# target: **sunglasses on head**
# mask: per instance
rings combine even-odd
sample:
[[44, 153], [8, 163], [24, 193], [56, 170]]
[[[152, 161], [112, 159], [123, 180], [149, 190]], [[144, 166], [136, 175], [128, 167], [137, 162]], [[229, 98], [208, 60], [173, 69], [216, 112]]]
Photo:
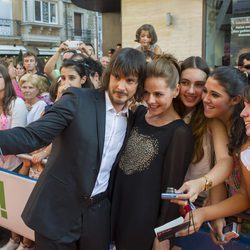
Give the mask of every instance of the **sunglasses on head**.
[[245, 69], [250, 69], [250, 64], [247, 64], [243, 66]]

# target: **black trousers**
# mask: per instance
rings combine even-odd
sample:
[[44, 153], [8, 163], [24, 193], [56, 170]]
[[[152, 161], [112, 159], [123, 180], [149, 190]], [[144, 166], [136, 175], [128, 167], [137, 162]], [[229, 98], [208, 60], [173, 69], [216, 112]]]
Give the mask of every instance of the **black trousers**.
[[38, 250], [108, 250], [110, 242], [110, 202], [106, 197], [100, 201], [96, 203], [91, 205], [87, 204], [83, 208], [81, 217], [70, 231], [63, 237], [60, 240], [56, 241], [51, 240], [36, 232], [35, 233], [35, 249]]

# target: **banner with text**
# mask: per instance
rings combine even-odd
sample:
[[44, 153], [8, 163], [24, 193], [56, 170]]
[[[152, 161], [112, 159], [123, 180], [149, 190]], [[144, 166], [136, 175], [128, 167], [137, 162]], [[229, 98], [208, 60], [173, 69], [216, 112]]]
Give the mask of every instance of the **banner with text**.
[[31, 192], [36, 182], [35, 180], [28, 178], [6, 170], [0, 169], [0, 226], [8, 229], [32, 240], [34, 240], [34, 231], [27, 227], [24, 223], [21, 217], [21, 214]]
[[249, 16], [247, 17], [243, 17], [231, 18], [231, 36], [234, 38], [239, 38], [250, 37], [250, 18]]

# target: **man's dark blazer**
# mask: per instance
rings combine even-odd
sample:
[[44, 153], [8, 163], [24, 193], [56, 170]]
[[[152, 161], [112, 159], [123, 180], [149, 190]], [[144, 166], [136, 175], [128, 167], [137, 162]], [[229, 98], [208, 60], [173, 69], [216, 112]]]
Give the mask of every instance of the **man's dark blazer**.
[[15, 154], [27, 152], [31, 152], [48, 144], [53, 141], [52, 151], [47, 164], [32, 192], [22, 214], [22, 218], [26, 224], [37, 232], [52, 240], [57, 240], [64, 236], [74, 224], [81, 214], [81, 210], [85, 198], [90, 196], [93, 190], [100, 166], [104, 144], [106, 108], [104, 91], [87, 89], [70, 88], [62, 97], [40, 120], [35, 122], [24, 128], [16, 128], [0, 132], [0, 145], [4, 154]]

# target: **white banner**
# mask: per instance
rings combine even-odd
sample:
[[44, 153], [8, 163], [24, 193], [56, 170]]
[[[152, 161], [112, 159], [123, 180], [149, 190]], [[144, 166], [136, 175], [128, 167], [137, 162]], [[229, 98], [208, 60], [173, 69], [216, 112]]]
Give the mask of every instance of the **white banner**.
[[30, 194], [36, 183], [36, 180], [23, 176], [21, 176], [13, 172], [8, 171], [0, 168], [0, 226], [1, 226], [21, 235], [30, 239], [34, 241], [34, 231], [26, 226], [21, 218], [21, 214]]

